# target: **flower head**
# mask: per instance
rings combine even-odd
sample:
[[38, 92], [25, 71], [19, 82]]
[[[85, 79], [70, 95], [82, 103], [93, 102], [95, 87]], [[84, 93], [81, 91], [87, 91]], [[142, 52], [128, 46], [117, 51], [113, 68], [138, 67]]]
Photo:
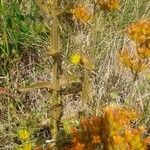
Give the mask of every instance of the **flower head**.
[[115, 135], [114, 134], [113, 139], [114, 144], [120, 144], [122, 141], [122, 137], [119, 135]]
[[[139, 60], [137, 56], [131, 57], [128, 51], [129, 50], [124, 50], [120, 52], [119, 55], [119, 59], [120, 61], [124, 66], [129, 68], [133, 71], [137, 72], [141, 72], [147, 69], [148, 65], [147, 67], [147, 64], [145, 64], [144, 60], [140, 59]], [[141, 57], [145, 57], [145, 55], [149, 55], [149, 52], [147, 52], [140, 51], [138, 52], [140, 56], [141, 54]]]
[[136, 52], [133, 57], [130, 56], [128, 50], [121, 51], [120, 55], [119, 53], [119, 58], [120, 60], [125, 66], [130, 68], [133, 74], [133, 70], [135, 73], [135, 75], [140, 72], [141, 72], [145, 70], [149, 67], [149, 61], [148, 57], [150, 57], [150, 21], [146, 20], [141, 20], [143, 21], [138, 21], [138, 22], [131, 25], [127, 28], [127, 32], [131, 39], [132, 40], [135, 42], [136, 46]]
[[100, 141], [100, 136], [98, 135], [96, 135], [91, 138], [93, 138], [92, 141], [93, 144], [100, 144], [101, 140]]
[[131, 39], [137, 43], [139, 43], [139, 44], [147, 42], [150, 43], [150, 21], [146, 20], [141, 20], [143, 21], [139, 21], [129, 26], [127, 30], [127, 34], [131, 37]]
[[86, 23], [90, 20], [91, 16], [89, 12], [88, 11], [85, 6], [79, 5], [75, 6], [71, 11], [71, 12], [77, 20], [83, 22], [81, 23]]
[[150, 57], [150, 47], [148, 47], [142, 46], [144, 47], [139, 47], [137, 50], [138, 55], [142, 58], [145, 58]]
[[22, 129], [18, 131], [18, 137], [22, 140], [27, 140], [28, 139], [30, 134], [29, 133], [26, 129]]
[[70, 59], [72, 61], [70, 62], [76, 65], [80, 63], [81, 59], [81, 58], [80, 54], [76, 54], [78, 53], [74, 54], [73, 54]]
[[121, 61], [123, 65], [125, 65], [127, 67], [132, 67], [133, 65], [133, 59], [130, 55], [128, 51], [129, 50], [124, 49], [124, 50], [120, 52], [118, 56], [120, 61]]
[[85, 145], [86, 144], [77, 143], [76, 148], [75, 146], [74, 150], [83, 150], [83, 149]]

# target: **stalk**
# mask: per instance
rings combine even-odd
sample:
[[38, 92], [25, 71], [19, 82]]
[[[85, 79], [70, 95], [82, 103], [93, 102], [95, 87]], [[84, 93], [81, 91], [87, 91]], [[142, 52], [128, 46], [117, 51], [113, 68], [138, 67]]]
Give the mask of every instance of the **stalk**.
[[[59, 47], [59, 37], [58, 32], [59, 22], [57, 14], [58, 6], [58, 0], [55, 0], [54, 2], [53, 0], [52, 16], [53, 14], [52, 27], [52, 35], [50, 43], [51, 44], [52, 54], [51, 52], [54, 61], [53, 63], [52, 74], [52, 78], [51, 82], [52, 86], [52, 95], [56, 95], [52, 98], [52, 105], [54, 102], [56, 106], [60, 103], [59, 100], [59, 94], [58, 90], [59, 82], [59, 70], [58, 65], [60, 56]], [[52, 137], [55, 141], [56, 140], [58, 131], [57, 122], [56, 118], [54, 118], [50, 121], [52, 121], [53, 129], [51, 130], [52, 132]]]

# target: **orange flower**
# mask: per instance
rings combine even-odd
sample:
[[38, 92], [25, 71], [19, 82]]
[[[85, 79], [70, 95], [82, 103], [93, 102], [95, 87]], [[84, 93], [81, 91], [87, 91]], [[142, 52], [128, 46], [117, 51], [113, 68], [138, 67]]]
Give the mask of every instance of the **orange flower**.
[[128, 50], [124, 50], [119, 53], [119, 58], [120, 60], [125, 66], [130, 68], [132, 72], [137, 73], [141, 72], [147, 69], [149, 64], [149, 60], [146, 58], [150, 57], [150, 21], [146, 20], [141, 20], [143, 21], [138, 21], [138, 22], [133, 24], [128, 27], [127, 32], [130, 37], [136, 44], [136, 52], [134, 56], [132, 58], [129, 54]]
[[[88, 117], [81, 121], [80, 125], [76, 131], [75, 130], [76, 134], [73, 133], [73, 138], [72, 143], [73, 145], [72, 150], [79, 150], [88, 149], [93, 150], [95, 149], [97, 145], [102, 144], [104, 149], [112, 149], [110, 148], [117, 149], [124, 149], [122, 150], [131, 149], [137, 149], [144, 150], [150, 141], [150, 138], [148, 137], [144, 139], [144, 137], [142, 138], [143, 131], [146, 132], [144, 128], [142, 126], [138, 128], [135, 128], [131, 127], [131, 122], [139, 116], [140, 115], [134, 112], [135, 111], [128, 109], [123, 108], [125, 107], [110, 106], [112, 107], [108, 106], [103, 109], [104, 114], [100, 116], [96, 116]], [[86, 128], [82, 127], [85, 126]]]
[[76, 146], [71, 150], [83, 150], [83, 149], [85, 145], [86, 144], [77, 143]]
[[92, 143], [95, 144], [100, 144], [101, 140], [100, 141], [100, 136], [99, 135], [95, 135], [94, 137], [93, 135]]
[[137, 72], [141, 72], [147, 69], [149, 67], [145, 64], [144, 63], [144, 62], [140, 60], [136, 60], [138, 61], [134, 61], [132, 66], [131, 69]]
[[146, 65], [145, 62], [142, 60], [140, 58], [139, 60], [137, 56], [131, 57], [128, 51], [126, 50], [124, 50], [120, 52], [118, 57], [119, 57], [120, 62], [126, 67], [128, 67], [133, 71], [137, 72], [141, 72], [147, 69], [148, 67], [147, 63]]
[[133, 65], [133, 59], [130, 55], [128, 51], [129, 50], [124, 49], [126, 50], [121, 51], [118, 56], [120, 61], [123, 62], [121, 63], [127, 67], [131, 68]]
[[144, 139], [144, 143], [147, 145], [148, 144], [150, 144], [150, 136], [148, 136], [148, 137]]
[[125, 130], [125, 138], [126, 136], [128, 140], [129, 139], [133, 137], [133, 135], [131, 131], [132, 130]]
[[112, 108], [108, 106], [106, 106], [103, 110], [105, 114], [112, 114], [113, 112]]
[[83, 6], [82, 5], [78, 5], [74, 7], [71, 11], [71, 12], [75, 17], [77, 20], [83, 22], [81, 23], [86, 23], [90, 20], [91, 16], [87, 9]]
[[138, 129], [141, 133], [146, 132], [146, 128], [145, 130], [144, 126], [140, 126]]
[[145, 58], [150, 57], [150, 48], [146, 47], [141, 47], [137, 49], [137, 51], [138, 55], [142, 58]]
[[113, 139], [114, 144], [120, 144], [122, 141], [122, 137], [119, 135], [115, 135], [114, 134]]
[[137, 43], [141, 44], [142, 43], [148, 42], [149, 44], [150, 40], [150, 21], [146, 20], [141, 20], [143, 21], [138, 21], [138, 22], [133, 24], [128, 27], [127, 31], [128, 35], [132, 38], [131, 39]]

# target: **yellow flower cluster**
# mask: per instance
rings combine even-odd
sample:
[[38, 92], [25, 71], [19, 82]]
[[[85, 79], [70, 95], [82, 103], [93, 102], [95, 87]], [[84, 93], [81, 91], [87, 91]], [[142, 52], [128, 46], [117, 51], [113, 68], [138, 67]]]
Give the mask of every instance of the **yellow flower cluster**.
[[143, 21], [139, 21], [136, 23], [131, 25], [127, 28], [127, 32], [129, 36], [136, 44], [136, 55], [135, 53], [134, 57], [131, 57], [128, 50], [122, 50], [119, 54], [119, 58], [120, 60], [125, 66], [130, 68], [131, 70], [137, 72], [135, 73], [141, 72], [148, 68], [149, 64], [149, 59], [148, 59], [150, 56], [150, 21], [146, 20], [141, 20]]
[[87, 23], [91, 18], [91, 16], [89, 12], [86, 8], [87, 7], [80, 5], [78, 5], [74, 7], [71, 11], [71, 12], [77, 20], [83, 23]]
[[98, 2], [97, 2], [99, 6], [100, 6], [105, 9], [114, 10], [118, 10], [120, 7], [120, 1], [118, 0], [98, 0]]
[[149, 142], [150, 144], [150, 138], [149, 136], [145, 137], [142, 138], [142, 134], [146, 132], [145, 128], [141, 126], [142, 127], [132, 128], [130, 123], [136, 119], [137, 119], [138, 114], [136, 113], [132, 110], [128, 109], [128, 110], [122, 107], [105, 107], [103, 111], [104, 113], [103, 115], [99, 116], [92, 116], [81, 120], [80, 125], [78, 128], [73, 128], [72, 132], [73, 138], [72, 140], [73, 146], [70, 150], [87, 150], [87, 149], [91, 150], [95, 150], [97, 146], [103, 145], [103, 149], [128, 150], [135, 149], [146, 150], [148, 145]]
[[71, 55], [70, 60], [72, 64], [77, 65], [81, 64], [83, 67], [89, 70], [93, 70], [95, 67], [95, 66], [92, 61], [91, 58], [86, 54], [81, 52], [79, 53], [73, 53], [75, 54]]
[[81, 58], [80, 54], [76, 54], [78, 53], [74, 54], [70, 57], [70, 59], [72, 64], [78, 65], [80, 63], [81, 59]]
[[29, 139], [30, 134], [29, 133], [26, 129], [20, 129], [18, 132], [18, 136], [21, 140], [25, 140]]

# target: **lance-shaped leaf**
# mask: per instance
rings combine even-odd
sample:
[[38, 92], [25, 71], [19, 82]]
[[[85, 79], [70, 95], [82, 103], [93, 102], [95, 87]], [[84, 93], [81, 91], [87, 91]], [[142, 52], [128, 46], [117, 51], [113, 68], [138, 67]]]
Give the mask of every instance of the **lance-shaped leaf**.
[[92, 97], [91, 90], [92, 92], [91, 86], [91, 82], [89, 80], [88, 74], [87, 70], [84, 70], [84, 76], [82, 88], [81, 95], [81, 100], [83, 105], [84, 105], [89, 101], [90, 101]]
[[68, 86], [66, 85], [74, 83], [78, 82], [78, 77], [74, 75], [62, 75], [59, 80], [59, 85], [60, 87], [64, 86]]
[[95, 66], [90, 57], [87, 55], [83, 53], [81, 53], [81, 60], [83, 64], [84, 67], [89, 70], [93, 70], [95, 67]]
[[51, 32], [52, 32], [52, 36], [50, 40], [51, 46], [49, 49], [51, 56], [55, 58], [56, 57], [57, 57], [60, 52], [59, 46], [60, 42], [59, 37], [58, 33], [59, 35], [58, 31], [59, 21], [57, 16], [56, 15], [53, 19], [52, 27]]
[[26, 92], [32, 90], [38, 89], [45, 88], [51, 89], [51, 82], [47, 81], [48, 82], [41, 82], [37, 83], [27, 86], [20, 86], [18, 89], [19, 92]]
[[57, 138], [58, 128], [58, 120], [60, 119], [61, 115], [63, 109], [62, 104], [55, 104], [57, 105], [53, 106], [50, 112], [51, 116], [51, 121], [52, 129], [51, 127], [52, 138], [55, 139]]
[[63, 106], [62, 108], [62, 104], [58, 104], [54, 105], [51, 109], [50, 112], [52, 119], [55, 119], [53, 120], [58, 121], [59, 117], [60, 118], [62, 112]]
[[58, 78], [58, 64], [56, 63], [54, 63], [52, 70], [51, 84], [52, 88], [52, 89], [57, 91], [59, 87]]

